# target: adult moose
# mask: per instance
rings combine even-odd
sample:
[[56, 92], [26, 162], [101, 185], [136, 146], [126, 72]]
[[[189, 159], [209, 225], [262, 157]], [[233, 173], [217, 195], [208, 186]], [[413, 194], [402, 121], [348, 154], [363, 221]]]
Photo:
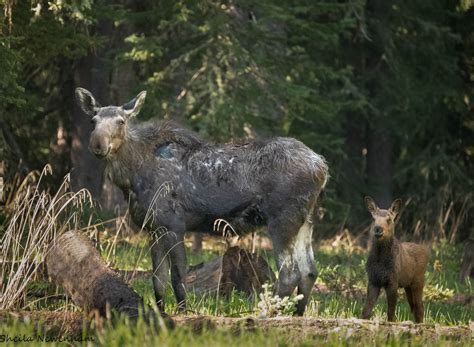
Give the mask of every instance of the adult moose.
[[[289, 296], [297, 286], [299, 293], [305, 296], [297, 305], [297, 314], [303, 315], [317, 273], [314, 262], [312, 243], [313, 214], [319, 193], [324, 187], [328, 178], [328, 167], [323, 157], [315, 153], [299, 141], [291, 138], [277, 138], [253, 141], [242, 144], [212, 144], [204, 141], [194, 133], [170, 122], [159, 122], [134, 125], [129, 121], [138, 114], [144, 103], [146, 92], [142, 92], [129, 102], [121, 106], [101, 107], [90, 92], [81, 88], [76, 88], [76, 97], [79, 105], [85, 113], [91, 117], [95, 127], [90, 137], [89, 149], [94, 154], [105, 161], [107, 175], [123, 192], [130, 201], [132, 220], [139, 225], [145, 224], [151, 235], [151, 251], [154, 275], [153, 282], [157, 304], [163, 311], [165, 290], [170, 269], [172, 285], [177, 301], [181, 308], [185, 307], [185, 290], [186, 258], [183, 240], [185, 231], [212, 230], [215, 219], [225, 219], [240, 234], [248, 232], [259, 226], [267, 225], [271, 237], [279, 271], [277, 291], [280, 296]], [[160, 188], [164, 186], [169, 187], [165, 195]]]

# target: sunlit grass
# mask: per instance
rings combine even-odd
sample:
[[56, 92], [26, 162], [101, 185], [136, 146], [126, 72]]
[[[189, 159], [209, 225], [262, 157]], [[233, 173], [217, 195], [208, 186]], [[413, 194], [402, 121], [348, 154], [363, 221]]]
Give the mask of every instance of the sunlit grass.
[[[94, 334], [86, 334], [78, 337], [84, 341], [69, 343], [77, 345], [91, 345], [118, 346], [201, 346], [205, 347], [214, 346], [313, 346], [321, 345], [330, 346], [350, 346], [354, 345], [369, 346], [424, 346], [429, 345], [433, 347], [442, 346], [471, 346], [471, 338], [452, 338], [442, 337], [435, 339], [420, 335], [400, 334], [392, 334], [388, 335], [381, 333], [353, 336], [350, 328], [344, 328], [330, 333], [326, 336], [311, 335], [306, 332], [275, 328], [270, 332], [263, 329], [246, 330], [204, 327], [198, 332], [188, 327], [180, 327], [173, 330], [163, 330], [146, 324], [140, 319], [136, 325], [132, 324], [126, 319], [123, 318], [112, 327], [106, 323], [102, 328], [98, 328]], [[0, 337], [5, 339], [7, 334], [10, 338], [16, 337], [47, 338], [42, 331], [36, 331], [33, 325], [13, 321], [7, 326], [0, 326]], [[44, 342], [37, 341], [17, 345], [54, 346], [64, 346], [65, 342]], [[83, 340], [87, 338], [89, 342]]]
[[[350, 254], [339, 248], [323, 247], [316, 252], [317, 266], [319, 274], [317, 283], [327, 289], [325, 293], [314, 291], [309, 303], [306, 315], [310, 317], [331, 318], [343, 318], [360, 317], [364, 305], [367, 280], [365, 269], [366, 253], [354, 253]], [[470, 282], [462, 284], [457, 281], [457, 274], [460, 264], [458, 257], [459, 253], [453, 245], [441, 244], [434, 248], [426, 276], [426, 286], [430, 290], [424, 294], [439, 299], [425, 300], [425, 322], [449, 325], [468, 324], [474, 315], [472, 304], [466, 306], [449, 302], [445, 296], [446, 291], [456, 294], [472, 294], [472, 286]], [[243, 316], [254, 314], [258, 300], [257, 296], [250, 296], [235, 292], [227, 299], [214, 293], [197, 296], [191, 293], [187, 297], [189, 313], [212, 315], [233, 316]], [[150, 305], [154, 302], [154, 296], [153, 287], [150, 280], [138, 279], [131, 283], [134, 288]], [[400, 288], [396, 310], [396, 321], [405, 321], [413, 319], [404, 291]], [[196, 264], [211, 259], [217, 255], [217, 251], [204, 251], [197, 253], [188, 250], [188, 258], [191, 264]], [[374, 311], [373, 317], [377, 319], [386, 320], [386, 294], [382, 292]], [[171, 314], [175, 313], [175, 300], [170, 286], [167, 291], [166, 304], [166, 311]], [[136, 254], [131, 246], [125, 246], [116, 254], [121, 257], [130, 256], [129, 261], [136, 262], [131, 255]], [[272, 252], [261, 252], [271, 266], [275, 270]], [[140, 263], [147, 269], [151, 269], [151, 263], [147, 257]], [[443, 269], [434, 270], [433, 265], [434, 260], [443, 265]], [[121, 263], [126, 261], [122, 258]]]
[[[234, 331], [222, 329], [204, 330], [198, 333], [187, 327], [180, 327], [171, 331], [158, 331], [142, 322], [132, 326], [127, 320], [123, 320], [111, 327], [106, 325], [93, 333], [94, 343], [110, 346], [137, 345], [182, 346], [288, 346], [293, 345], [312, 346], [321, 344], [335, 346], [352, 344], [367, 345], [401, 345], [420, 346], [428, 344], [432, 346], [470, 345], [470, 339], [452, 340], [444, 338], [429, 340], [423, 336], [403, 335], [386, 336], [381, 334], [346, 339], [351, 333], [347, 329], [321, 337], [278, 329], [267, 331], [256, 329], [252, 331]], [[367, 280], [365, 269], [367, 253], [361, 249], [351, 252], [341, 247], [325, 246], [315, 250], [318, 271], [317, 290], [314, 290], [307, 307], [306, 317], [337, 319], [360, 317], [364, 305]], [[473, 316], [473, 306], [456, 304], [448, 300], [453, 294], [472, 294], [472, 282], [460, 283], [456, 280], [460, 264], [460, 248], [445, 243], [434, 246], [426, 275], [425, 306], [425, 323], [448, 325], [467, 325]], [[144, 234], [136, 236], [118, 237], [114, 234], [101, 232], [100, 249], [103, 256], [115, 269], [151, 271], [148, 237]], [[186, 315], [202, 315], [232, 317], [245, 317], [257, 315], [258, 296], [245, 294], [233, 291], [229, 297], [224, 297], [215, 292], [202, 295], [188, 294]], [[155, 301], [152, 280], [140, 278], [131, 282], [132, 286], [148, 305], [153, 306]], [[34, 334], [32, 325], [12, 321], [0, 324], [0, 335], [6, 333], [11, 335]], [[198, 252], [187, 249], [188, 263], [195, 265], [209, 260], [223, 253], [222, 247]], [[71, 302], [60, 299], [52, 301], [40, 300], [29, 305], [29, 309], [61, 310], [67, 307], [72, 307]], [[403, 291], [400, 290], [396, 313], [396, 321], [407, 321], [413, 319]], [[386, 320], [386, 295], [382, 293], [374, 310], [372, 319], [382, 321]], [[167, 314], [178, 314], [173, 293], [169, 285], [165, 300]], [[48, 289], [48, 282], [32, 281], [28, 287], [31, 291]], [[259, 251], [272, 268], [276, 272], [272, 251]], [[55, 346], [62, 343], [36, 342], [35, 345]]]

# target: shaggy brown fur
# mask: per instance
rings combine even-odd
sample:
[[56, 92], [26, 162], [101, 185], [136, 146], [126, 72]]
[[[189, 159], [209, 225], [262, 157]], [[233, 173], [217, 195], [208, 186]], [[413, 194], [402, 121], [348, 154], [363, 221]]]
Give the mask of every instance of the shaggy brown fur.
[[429, 247], [407, 242], [399, 242], [394, 235], [395, 220], [401, 206], [401, 199], [396, 199], [388, 210], [380, 209], [371, 197], [365, 197], [367, 207], [373, 218], [371, 229], [371, 248], [366, 267], [368, 278], [367, 300], [361, 318], [369, 319], [382, 287], [386, 290], [388, 305], [388, 321], [393, 321], [395, 317], [395, 308], [397, 300], [397, 288], [404, 288], [409, 305], [417, 323], [423, 322], [423, 304], [422, 299], [425, 273], [430, 252]]

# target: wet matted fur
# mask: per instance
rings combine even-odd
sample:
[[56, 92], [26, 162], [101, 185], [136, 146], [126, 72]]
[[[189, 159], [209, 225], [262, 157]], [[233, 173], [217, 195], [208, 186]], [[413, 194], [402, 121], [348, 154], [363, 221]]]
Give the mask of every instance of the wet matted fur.
[[155, 122], [134, 124], [129, 120], [138, 114], [146, 95], [145, 91], [123, 106], [100, 107], [90, 92], [78, 87], [76, 94], [79, 105], [93, 120], [95, 127], [90, 138], [89, 149], [106, 162], [106, 171], [112, 181], [121, 188], [131, 205], [131, 214], [135, 223], [145, 226], [152, 236], [151, 251], [154, 275], [153, 280], [157, 303], [163, 310], [163, 301], [169, 270], [175, 295], [180, 306], [184, 308], [185, 292], [186, 257], [183, 241], [185, 231], [212, 231], [215, 219], [225, 219], [239, 235], [249, 232], [260, 226], [268, 225], [279, 270], [277, 289], [279, 296], [289, 296], [296, 287], [305, 298], [298, 303], [297, 313], [302, 315], [317, 274], [315, 266], [312, 246], [313, 214], [318, 196], [328, 180], [328, 167], [323, 157], [317, 154], [296, 139], [279, 137], [242, 143], [213, 144], [203, 140], [196, 134], [172, 122]]

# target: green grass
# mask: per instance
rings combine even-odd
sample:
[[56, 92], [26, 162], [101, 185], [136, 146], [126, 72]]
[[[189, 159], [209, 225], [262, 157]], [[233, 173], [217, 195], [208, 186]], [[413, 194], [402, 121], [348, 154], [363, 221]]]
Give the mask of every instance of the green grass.
[[[264, 331], [259, 329], [252, 331], [221, 329], [204, 329], [198, 332], [186, 327], [182, 327], [172, 330], [159, 330], [152, 326], [146, 324], [141, 320], [135, 325], [129, 323], [127, 319], [122, 319], [113, 326], [107, 324], [92, 335], [83, 334], [82, 339], [89, 339], [89, 341], [70, 341], [71, 344], [77, 345], [132, 346], [200, 346], [206, 347], [213, 346], [311, 346], [319, 345], [332, 346], [351, 346], [355, 345], [368, 346], [427, 346], [470, 346], [472, 340], [468, 338], [462, 339], [442, 337], [434, 340], [421, 336], [376, 334], [372, 336], [358, 336], [347, 338], [350, 329], [345, 329], [332, 333], [324, 337], [297, 333], [283, 329], [275, 329], [271, 331]], [[0, 343], [2, 343], [2, 336], [37, 339], [37, 337], [46, 338], [41, 332], [37, 332], [31, 324], [13, 322], [6, 326], [0, 326]], [[33, 342], [16, 344], [27, 346], [64, 346], [66, 342], [43, 342], [38, 339]]]
[[[352, 338], [347, 340], [344, 332], [331, 334], [327, 337], [310, 337], [280, 330], [268, 331], [239, 332], [215, 329], [196, 333], [187, 328], [179, 328], [172, 331], [162, 331], [158, 334], [154, 328], [140, 322], [135, 327], [123, 319], [119, 324], [98, 330], [93, 337], [97, 343], [109, 346], [137, 345], [142, 346], [277, 346], [301, 345], [308, 346], [323, 344], [328, 346], [351, 345], [424, 345], [428, 343], [433, 346], [470, 345], [470, 339], [463, 340], [441, 339], [429, 341], [422, 337], [401, 335], [388, 337], [380, 335]], [[319, 273], [317, 284], [326, 291], [313, 293], [309, 303], [306, 315], [310, 317], [327, 318], [343, 318], [360, 317], [364, 302], [365, 289], [367, 281], [365, 270], [366, 253], [362, 252], [350, 253], [342, 248], [322, 247], [316, 251], [317, 266]], [[467, 325], [473, 318], [473, 305], [462, 306], [448, 301], [447, 297], [457, 294], [472, 294], [472, 283], [460, 284], [457, 279], [460, 263], [460, 247], [444, 244], [434, 247], [426, 277], [426, 294], [430, 296], [425, 302], [425, 322], [446, 325]], [[206, 315], [234, 317], [244, 317], [255, 314], [258, 297], [235, 292], [228, 298], [212, 294], [200, 296], [188, 294], [188, 308], [191, 313]], [[151, 265], [146, 238], [136, 240], [132, 243], [122, 240], [110, 247], [113, 237], [101, 239], [104, 259], [109, 251], [109, 259], [115, 268], [150, 270]], [[11, 322], [0, 326], [0, 342], [2, 334], [17, 335], [33, 335], [32, 325]], [[138, 279], [132, 282], [132, 286], [144, 299], [147, 304], [154, 304], [154, 296], [151, 280]], [[407, 303], [401, 290], [396, 311], [396, 318], [399, 322], [412, 319]], [[189, 263], [194, 264], [211, 259], [217, 255], [220, 251], [205, 251], [198, 253], [187, 250]], [[386, 320], [386, 299], [383, 293], [374, 310], [374, 319]], [[48, 304], [40, 301], [31, 306], [37, 309], [58, 309], [64, 302], [58, 301]], [[166, 299], [166, 311], [171, 314], [175, 313], [175, 300], [170, 287]], [[274, 270], [275, 266], [271, 252], [262, 252]], [[64, 343], [36, 343], [34, 345], [64, 345]], [[42, 288], [45, 283], [34, 283], [33, 288]], [[355, 291], [354, 296], [347, 296], [347, 290]]]
[[[323, 247], [316, 252], [317, 267], [319, 272], [317, 283], [326, 287], [329, 293], [313, 293], [308, 306], [307, 316], [327, 318], [341, 318], [360, 317], [364, 303], [367, 280], [365, 269], [366, 253], [349, 253], [341, 248], [335, 249], [327, 247]], [[460, 249], [448, 244], [442, 244], [435, 247], [432, 253], [426, 277], [425, 296], [429, 295], [430, 299], [425, 299], [425, 322], [451, 325], [468, 324], [474, 313], [472, 304], [464, 306], [447, 302], [448, 297], [454, 294], [473, 294], [472, 283], [460, 284], [457, 280], [458, 271], [460, 264]], [[223, 298], [215, 294], [196, 296], [191, 293], [188, 297], [188, 309], [192, 312], [200, 314], [231, 316], [245, 316], [254, 311], [258, 300], [257, 296], [250, 297], [240, 293], [233, 293], [230, 298]], [[132, 283], [133, 288], [151, 305], [154, 301], [154, 294], [151, 281], [145, 280], [137, 280]], [[117, 253], [117, 258], [121, 258], [120, 262], [125, 263], [127, 258], [132, 262], [137, 262], [147, 269], [151, 269], [150, 261], [148, 256], [139, 261], [133, 260], [134, 247], [122, 245]], [[399, 290], [399, 298], [396, 310], [396, 318], [399, 322], [413, 319], [403, 290]], [[197, 254], [188, 249], [189, 263], [194, 264], [208, 260], [216, 256], [216, 252], [205, 251]], [[386, 319], [386, 293], [382, 293], [374, 310], [374, 318]], [[175, 313], [175, 299], [169, 286], [166, 299], [166, 309], [169, 314]], [[261, 253], [268, 261], [275, 271], [275, 263], [271, 252]], [[349, 290], [354, 290], [358, 292], [355, 297], [344, 294]], [[436, 270], [432, 267], [435, 262], [442, 267]]]

